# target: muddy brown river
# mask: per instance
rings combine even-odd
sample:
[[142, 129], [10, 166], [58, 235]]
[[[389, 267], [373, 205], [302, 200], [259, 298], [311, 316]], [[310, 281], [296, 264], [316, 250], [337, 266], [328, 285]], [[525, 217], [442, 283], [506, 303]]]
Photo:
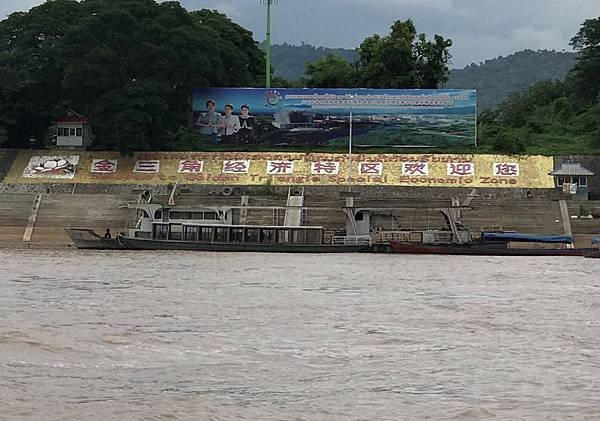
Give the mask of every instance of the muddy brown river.
[[150, 252], [10, 251], [0, 251], [0, 420], [426, 420], [496, 419], [519, 420], [600, 420], [600, 260], [577, 258], [436, 257], [389, 255], [299, 255]]

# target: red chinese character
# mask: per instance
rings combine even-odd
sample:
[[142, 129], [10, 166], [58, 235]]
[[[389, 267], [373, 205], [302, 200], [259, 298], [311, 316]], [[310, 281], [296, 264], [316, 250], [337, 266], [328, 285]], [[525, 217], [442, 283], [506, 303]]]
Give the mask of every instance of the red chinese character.
[[313, 172], [317, 174], [337, 174], [339, 171], [339, 163], [330, 161], [320, 161], [313, 163]]
[[375, 163], [366, 163], [366, 162], [360, 164], [360, 173], [363, 174], [374, 174], [378, 175], [381, 174], [382, 170], [382, 163], [379, 162]]
[[518, 176], [519, 174], [519, 168], [518, 164], [499, 163], [501, 164], [495, 164], [495, 169], [494, 174], [500, 176]]
[[225, 173], [246, 173], [248, 170], [248, 162], [244, 161], [226, 161], [224, 162], [223, 171]]
[[428, 175], [428, 163], [422, 162], [417, 162], [413, 163], [404, 163], [403, 166], [404, 174], [407, 175]]
[[186, 161], [181, 161], [179, 167], [179, 172], [184, 173], [184, 172], [193, 173], [201, 173], [203, 169], [203, 166], [202, 161], [194, 160], [184, 160]]
[[108, 160], [101, 160], [103, 161], [96, 162], [94, 165], [94, 172], [113, 172], [115, 167], [113, 162], [112, 162]]
[[268, 172], [270, 174], [287, 174], [293, 172], [293, 163], [290, 161], [269, 161], [269, 165]]
[[454, 175], [463, 176], [472, 175], [474, 171], [474, 167], [472, 163], [451, 163], [449, 164], [448, 165], [448, 175]]

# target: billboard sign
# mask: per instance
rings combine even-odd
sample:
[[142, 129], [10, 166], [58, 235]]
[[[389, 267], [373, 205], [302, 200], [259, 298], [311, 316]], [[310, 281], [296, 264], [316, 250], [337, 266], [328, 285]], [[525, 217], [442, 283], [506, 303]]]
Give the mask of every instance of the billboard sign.
[[439, 89], [435, 90], [419, 89], [402, 90], [396, 89], [266, 89], [244, 88], [205, 88], [193, 90], [193, 120], [197, 131], [208, 142], [219, 144], [255, 144], [276, 146], [303, 146], [314, 147], [347, 145], [352, 114], [353, 144], [359, 147], [435, 147], [439, 148], [472, 145], [476, 145], [476, 92], [471, 90]]

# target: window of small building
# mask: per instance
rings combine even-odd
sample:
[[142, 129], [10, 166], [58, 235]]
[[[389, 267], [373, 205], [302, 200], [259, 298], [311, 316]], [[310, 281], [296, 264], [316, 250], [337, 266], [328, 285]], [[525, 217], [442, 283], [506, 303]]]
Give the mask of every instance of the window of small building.
[[77, 128], [76, 131], [76, 136], [81, 137], [82, 135], [82, 128]]
[[586, 187], [587, 185], [587, 177], [579, 177], [579, 186], [583, 186]]
[[559, 186], [563, 186], [565, 181], [565, 178], [561, 176], [557, 177], [557, 185]]
[[69, 131], [69, 135], [71, 136], [75, 136], [76, 130], [75, 132], [75, 128], [70, 128]]

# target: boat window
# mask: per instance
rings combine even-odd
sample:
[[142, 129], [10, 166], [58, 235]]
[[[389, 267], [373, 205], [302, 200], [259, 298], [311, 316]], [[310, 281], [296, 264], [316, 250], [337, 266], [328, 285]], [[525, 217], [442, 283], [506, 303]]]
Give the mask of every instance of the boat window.
[[183, 240], [188, 241], [197, 241], [198, 237], [199, 227], [191, 226], [184, 226], [183, 229]]
[[183, 229], [182, 225], [172, 225], [170, 226], [169, 239], [172, 240], [182, 240], [183, 234]]
[[322, 240], [322, 234], [321, 230], [315, 230], [307, 230], [306, 233], [306, 243], [309, 244], [321, 244]]
[[241, 228], [231, 228], [230, 235], [230, 242], [243, 242], [243, 229]]
[[192, 219], [191, 216], [191, 212], [171, 211], [169, 215], [170, 215], [170, 218], [175, 220], [180, 219], [185, 219], [187, 220]]
[[169, 228], [170, 227], [166, 224], [159, 224], [154, 226], [155, 232], [155, 238], [159, 240], [166, 240], [168, 236]]
[[204, 215], [204, 220], [217, 220], [217, 213], [215, 212], [205, 212]]
[[246, 228], [245, 242], [256, 243], [259, 241], [259, 229], [252, 228], [248, 228], [247, 230]]
[[213, 228], [211, 227], [201, 227], [200, 236], [200, 240], [206, 242], [211, 242], [212, 240], [212, 236]]
[[157, 220], [161, 220], [162, 218], [162, 210], [156, 210], [154, 215], [154, 219]]
[[199, 220], [203, 220], [204, 218], [204, 213], [202, 212], [193, 212], [192, 214], [192, 218], [190, 219]]
[[260, 242], [269, 243], [275, 242], [274, 241], [274, 229], [261, 229], [261, 233]]
[[364, 213], [362, 212], [357, 212], [355, 215], [355, 221], [363, 221], [364, 219]]
[[301, 244], [305, 243], [306, 239], [306, 232], [305, 230], [293, 229], [295, 230], [291, 230], [291, 238], [289, 242], [297, 244]]
[[276, 233], [276, 242], [279, 243], [287, 243], [289, 240], [289, 230], [285, 229], [278, 229]]
[[226, 242], [227, 240], [227, 236], [228, 228], [219, 227], [215, 227], [215, 234], [214, 241], [219, 242]]

